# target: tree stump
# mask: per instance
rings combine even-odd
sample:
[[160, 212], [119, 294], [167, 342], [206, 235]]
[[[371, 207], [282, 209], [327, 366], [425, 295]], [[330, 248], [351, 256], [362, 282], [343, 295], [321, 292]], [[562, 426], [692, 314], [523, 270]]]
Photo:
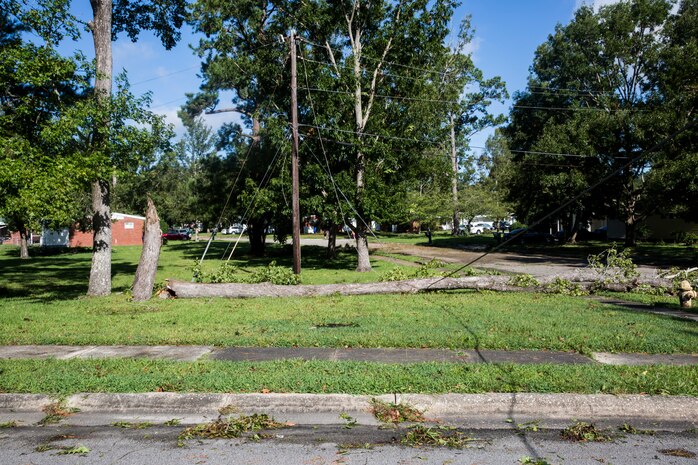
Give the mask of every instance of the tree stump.
[[148, 202], [145, 221], [143, 239], [143, 247], [135, 277], [133, 287], [133, 300], [138, 301], [149, 300], [152, 296], [154, 283], [162, 240], [162, 233], [160, 229], [160, 221], [152, 199], [148, 196]]

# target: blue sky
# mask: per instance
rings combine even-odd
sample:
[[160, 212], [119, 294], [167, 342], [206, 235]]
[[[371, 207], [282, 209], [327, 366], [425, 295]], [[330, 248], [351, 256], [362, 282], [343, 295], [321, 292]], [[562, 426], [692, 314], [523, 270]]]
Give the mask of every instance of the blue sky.
[[[583, 0], [464, 0], [463, 4], [457, 11], [453, 24], [457, 25], [466, 14], [472, 15], [472, 24], [476, 31], [472, 46], [472, 53], [475, 64], [481, 69], [486, 77], [499, 76], [505, 81], [510, 95], [525, 87], [529, 69], [536, 47], [545, 41], [557, 23], [567, 23], [572, 17], [573, 13]], [[178, 109], [185, 101], [185, 92], [196, 92], [200, 83], [197, 73], [199, 69], [199, 62], [189, 46], [197, 41], [189, 29], [182, 29], [182, 41], [172, 50], [166, 51], [151, 33], [143, 33], [136, 44], [124, 36], [114, 43], [113, 53], [115, 73], [126, 69], [134, 93], [152, 92], [152, 110], [166, 116], [168, 121], [174, 125], [178, 135], [182, 133], [182, 125], [176, 115]], [[231, 113], [205, 116], [207, 123], [215, 128], [225, 121], [237, 120], [237, 116]], [[92, 54], [92, 44], [88, 34], [80, 43], [63, 44], [63, 53], [72, 48], [81, 48], [88, 56]], [[73, 0], [77, 15], [82, 18], [89, 17], [89, 8], [87, 0]], [[474, 136], [471, 142], [472, 146], [483, 146], [488, 136], [493, 131], [489, 130]], [[507, 113], [508, 104], [493, 106], [493, 111]], [[597, 5], [609, 3], [614, 0], [586, 0]]]

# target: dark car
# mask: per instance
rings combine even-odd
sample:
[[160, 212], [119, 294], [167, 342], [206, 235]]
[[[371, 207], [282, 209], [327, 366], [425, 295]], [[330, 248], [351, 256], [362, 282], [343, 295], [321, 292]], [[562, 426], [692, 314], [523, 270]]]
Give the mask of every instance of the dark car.
[[184, 230], [169, 229], [166, 233], [161, 234], [164, 241], [173, 240], [190, 240], [190, 236], [188, 232]]
[[550, 243], [555, 242], [555, 238], [552, 234], [539, 231], [531, 230], [524, 228], [518, 228], [504, 234], [504, 240], [507, 241], [512, 239], [512, 243], [526, 244], [529, 243]]

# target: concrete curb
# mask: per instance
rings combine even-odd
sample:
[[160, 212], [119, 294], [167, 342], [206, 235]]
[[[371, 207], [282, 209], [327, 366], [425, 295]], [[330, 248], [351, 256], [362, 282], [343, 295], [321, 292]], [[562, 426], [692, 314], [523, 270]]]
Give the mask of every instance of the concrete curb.
[[[690, 427], [698, 425], [698, 398], [674, 396], [549, 394], [515, 393], [494, 393], [490, 394], [449, 394], [435, 395], [403, 394], [397, 396], [398, 402], [407, 403], [423, 411], [431, 421], [504, 428], [512, 421], [545, 420], [554, 422], [576, 420], [599, 421], [629, 421], [662, 424], [679, 424]], [[78, 413], [64, 421], [71, 424], [110, 425], [116, 420], [185, 418], [184, 423], [193, 423], [217, 417], [220, 408], [230, 406], [239, 414], [265, 413], [287, 421], [309, 424], [344, 423], [339, 414], [347, 413], [357, 420], [359, 424], [377, 424], [370, 414], [370, 402], [374, 398], [387, 402], [395, 401], [394, 395], [373, 396], [338, 394], [222, 394], [128, 393], [120, 394], [84, 393], [70, 396], [64, 399], [65, 406], [80, 409]], [[56, 399], [43, 395], [0, 394], [0, 418], [10, 418], [12, 413], [36, 413]]]

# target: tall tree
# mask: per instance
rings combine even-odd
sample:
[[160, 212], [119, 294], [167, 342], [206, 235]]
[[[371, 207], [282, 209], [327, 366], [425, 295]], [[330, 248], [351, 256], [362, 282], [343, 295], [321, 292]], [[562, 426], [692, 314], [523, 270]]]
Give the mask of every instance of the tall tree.
[[[134, 42], [141, 30], [153, 30], [167, 49], [173, 47], [180, 36], [179, 30], [184, 20], [186, 9], [186, 0], [165, 0], [155, 3], [146, 3], [135, 0], [118, 0], [114, 6], [111, 0], [89, 0], [94, 18], [87, 23], [93, 37], [96, 67], [95, 97], [99, 105], [109, 105], [112, 92], [112, 41], [119, 32], [125, 32]], [[111, 209], [110, 186], [111, 179], [102, 177], [94, 180], [92, 187], [92, 201], [93, 217], [92, 224], [94, 235], [92, 264], [88, 291], [88, 295], [107, 295], [111, 293]], [[94, 149], [100, 151], [106, 148], [105, 140], [96, 133], [93, 142]], [[101, 126], [109, 126], [109, 119], [96, 122]]]
[[515, 163], [521, 166], [514, 181], [518, 186], [515, 193], [529, 193], [517, 199], [519, 213], [532, 219], [568, 197], [581, 191], [605, 173], [620, 169], [630, 160], [634, 160], [609, 185], [571, 206], [565, 214], [574, 224], [594, 214], [607, 212], [624, 220], [626, 227], [626, 245], [634, 244], [637, 237], [637, 225], [654, 207], [646, 201], [644, 175], [654, 163], [645, 151], [657, 141], [660, 118], [652, 99], [656, 83], [651, 81], [651, 71], [659, 58], [662, 47], [662, 29], [670, 14], [671, 0], [628, 0], [602, 7], [596, 12], [589, 6], [582, 6], [568, 25], [558, 25], [554, 33], [537, 50], [527, 91], [517, 95], [507, 131]]
[[16, 16], [25, 21], [45, 39], [48, 45], [55, 45], [65, 37], [77, 38], [79, 34], [79, 23], [87, 24], [93, 38], [95, 61], [93, 104], [90, 111], [84, 105], [81, 110], [92, 126], [92, 133], [89, 138], [90, 153], [103, 164], [91, 172], [95, 177], [92, 182], [92, 226], [94, 233], [93, 256], [87, 295], [108, 295], [111, 291], [111, 184], [114, 178], [113, 167], [122, 164], [117, 157], [124, 154], [109, 143], [111, 129], [123, 127], [123, 121], [116, 124], [110, 118], [117, 113], [124, 114], [124, 108], [114, 110], [112, 91], [112, 41], [121, 32], [125, 32], [131, 40], [136, 40], [140, 31], [146, 29], [154, 31], [167, 49], [173, 47], [180, 35], [179, 29], [183, 23], [186, 10], [186, 0], [166, 0], [155, 3], [147, 3], [134, 0], [117, 0], [116, 5], [110, 0], [89, 0], [93, 17], [83, 22], [70, 13], [71, 2], [64, 0], [45, 0], [39, 7], [15, 0], [2, 0], [3, 4]]
[[659, 158], [648, 175], [649, 196], [655, 203], [663, 206], [663, 213], [694, 221], [698, 213], [698, 205], [695, 200], [698, 196], [698, 130], [695, 126], [698, 104], [698, 0], [682, 0], [676, 15], [671, 17], [663, 31], [666, 46], [662, 52], [658, 65], [653, 71], [653, 77], [657, 85], [656, 104], [667, 109], [666, 116], [661, 122], [664, 131], [668, 133], [692, 122], [694, 126], [679, 137], [674, 143], [667, 147], [667, 156]]
[[63, 117], [63, 111], [82, 98], [89, 89], [89, 84], [83, 75], [90, 72], [77, 57], [68, 58], [60, 57], [50, 46], [51, 41], [47, 38], [45, 46], [22, 41], [19, 31], [28, 28], [9, 19], [4, 9], [0, 16], [0, 214], [7, 219], [11, 228], [20, 232], [20, 258], [28, 258], [27, 240], [30, 229], [39, 230], [44, 226], [62, 226], [70, 224], [79, 214], [80, 191], [84, 186], [85, 178], [78, 175], [79, 161], [62, 153], [57, 153], [45, 137], [45, 131]]

